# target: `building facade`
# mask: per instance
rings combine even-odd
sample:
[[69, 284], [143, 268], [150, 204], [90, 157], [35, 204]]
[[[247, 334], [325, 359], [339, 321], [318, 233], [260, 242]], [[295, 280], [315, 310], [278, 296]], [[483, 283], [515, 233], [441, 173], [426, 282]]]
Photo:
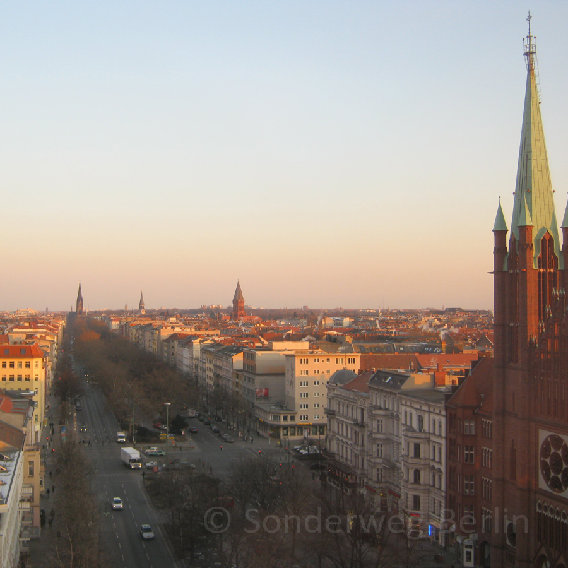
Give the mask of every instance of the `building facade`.
[[500, 205], [494, 227], [495, 355], [493, 385], [493, 512], [500, 522], [494, 521], [491, 554], [491, 566], [540, 567], [566, 567], [568, 563], [568, 319], [565, 293], [568, 282], [568, 209], [562, 223], [563, 242], [560, 243], [537, 88], [536, 51], [530, 25], [525, 47], [527, 70], [526, 89], [516, 185], [510, 234], [507, 245], [507, 227]]

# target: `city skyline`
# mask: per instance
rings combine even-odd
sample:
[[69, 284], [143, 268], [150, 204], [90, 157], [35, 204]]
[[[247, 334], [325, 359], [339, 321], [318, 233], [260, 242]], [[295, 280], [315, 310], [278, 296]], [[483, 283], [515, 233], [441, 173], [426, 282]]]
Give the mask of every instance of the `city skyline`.
[[[240, 279], [247, 304], [268, 307], [434, 307], [493, 308], [491, 231], [500, 194], [506, 221], [510, 228], [526, 68], [521, 54], [527, 14], [516, 4], [397, 3], [395, 7], [363, 2], [355, 6], [340, 2], [275, 5], [252, 2], [241, 5], [170, 2], [157, 7], [147, 2], [138, 3], [136, 12], [107, 2], [85, 7], [63, 2], [48, 6], [4, 6], [1, 43], [5, 54], [3, 186], [11, 214], [5, 218], [2, 251], [13, 278], [3, 279], [0, 308], [67, 309], [75, 299], [78, 282], [83, 284], [86, 309], [135, 307], [142, 288], [149, 307], [188, 308], [211, 304], [229, 305], [236, 281]], [[568, 43], [561, 27], [568, 13], [568, 6], [535, 1], [531, 8], [537, 46], [543, 119], [558, 219], [563, 219], [568, 187], [568, 164], [561, 158], [567, 146], [568, 120], [564, 99], [568, 84], [564, 66]]]

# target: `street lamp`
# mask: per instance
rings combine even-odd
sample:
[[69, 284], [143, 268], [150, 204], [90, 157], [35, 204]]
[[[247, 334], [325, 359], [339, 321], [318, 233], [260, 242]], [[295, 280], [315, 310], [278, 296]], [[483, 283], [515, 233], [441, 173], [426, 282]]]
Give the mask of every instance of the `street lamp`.
[[166, 406], [166, 439], [169, 440], [169, 408], [171, 404], [170, 402], [167, 402], [163, 404]]

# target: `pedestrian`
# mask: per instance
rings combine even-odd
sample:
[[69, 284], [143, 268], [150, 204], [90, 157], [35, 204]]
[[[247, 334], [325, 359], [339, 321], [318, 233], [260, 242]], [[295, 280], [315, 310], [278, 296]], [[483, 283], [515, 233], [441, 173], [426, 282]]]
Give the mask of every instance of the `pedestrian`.
[[56, 486], [52, 485], [52, 493], [56, 492], [55, 491], [55, 487]]
[[221, 445], [219, 446], [221, 451], [223, 450], [223, 446]]

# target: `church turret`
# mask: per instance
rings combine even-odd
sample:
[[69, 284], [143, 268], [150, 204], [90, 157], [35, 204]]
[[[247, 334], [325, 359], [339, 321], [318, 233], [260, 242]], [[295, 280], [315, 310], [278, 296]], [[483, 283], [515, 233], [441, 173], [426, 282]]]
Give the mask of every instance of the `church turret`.
[[506, 262], [507, 250], [506, 237], [508, 230], [504, 216], [500, 200], [496, 216], [493, 230], [494, 236], [494, 299], [495, 297], [494, 310], [495, 340], [495, 354], [503, 358], [505, 339], [506, 311]]
[[143, 297], [143, 293], [141, 290], [141, 294], [139, 304], [139, 311], [141, 314], [145, 314], [145, 306]]

